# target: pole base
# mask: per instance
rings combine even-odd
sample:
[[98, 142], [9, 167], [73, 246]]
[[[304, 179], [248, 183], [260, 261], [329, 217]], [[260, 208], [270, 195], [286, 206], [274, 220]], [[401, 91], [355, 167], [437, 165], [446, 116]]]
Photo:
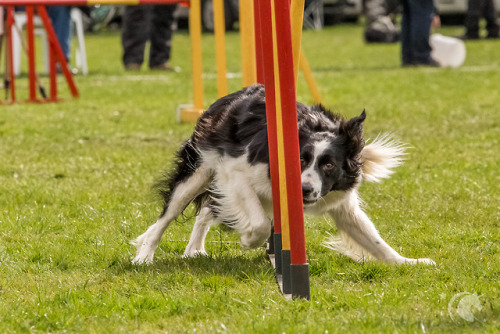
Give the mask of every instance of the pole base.
[[291, 264], [290, 268], [291, 284], [291, 288], [292, 298], [302, 298], [310, 301], [310, 294], [309, 271], [309, 267], [307, 263], [305, 264]]
[[281, 252], [282, 264], [282, 274], [283, 286], [282, 291], [283, 289], [283, 294], [289, 294], [292, 292], [291, 285], [291, 277], [290, 272], [291, 264], [291, 257], [290, 250], [282, 250]]
[[281, 254], [282, 250], [282, 237], [281, 233], [275, 233], [273, 234], [274, 244], [275, 265], [275, 267], [276, 273], [280, 275], [282, 274], [282, 258]]
[[275, 250], [274, 241], [274, 227], [272, 227], [271, 234], [271, 236], [269, 237], [266, 250], [267, 254], [274, 254]]

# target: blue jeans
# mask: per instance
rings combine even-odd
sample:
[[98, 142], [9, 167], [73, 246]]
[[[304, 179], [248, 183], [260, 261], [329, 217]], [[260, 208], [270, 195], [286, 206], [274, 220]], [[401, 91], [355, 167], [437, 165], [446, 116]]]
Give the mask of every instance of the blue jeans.
[[434, 9], [433, 0], [403, 0], [403, 11], [401, 36], [402, 52], [402, 59], [403, 65], [420, 64], [428, 64], [431, 60], [430, 54], [432, 50], [429, 43], [429, 39]]
[[71, 43], [72, 32], [71, 29], [71, 10], [70, 6], [46, 6], [47, 12], [52, 22], [55, 33], [63, 51], [63, 53], [67, 61], [70, 59]]

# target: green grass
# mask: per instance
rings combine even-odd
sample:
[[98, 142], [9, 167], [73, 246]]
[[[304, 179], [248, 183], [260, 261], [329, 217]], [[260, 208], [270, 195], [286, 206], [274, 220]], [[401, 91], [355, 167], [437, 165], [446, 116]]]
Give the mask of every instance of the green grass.
[[[351, 117], [367, 108], [366, 137], [375, 137], [378, 132], [390, 132], [413, 147], [404, 165], [389, 179], [380, 184], [364, 184], [361, 189], [366, 208], [385, 240], [406, 257], [432, 257], [437, 266], [394, 266], [377, 263], [356, 263], [321, 246], [329, 232], [335, 232], [333, 221], [308, 217], [306, 234], [311, 277], [311, 301], [287, 301], [280, 295], [263, 248], [250, 251], [241, 251], [236, 234], [214, 227], [207, 238], [208, 258], [180, 259], [192, 226], [192, 220], [172, 224], [163, 237], [152, 266], [133, 266], [129, 261], [135, 250], [128, 243], [154, 222], [161, 208], [150, 187], [168, 165], [179, 144], [191, 134], [193, 124], [179, 124], [175, 122], [177, 105], [192, 101], [188, 36], [182, 31], [174, 37], [172, 63], [182, 67], [182, 73], [123, 72], [119, 34], [112, 32], [86, 36], [90, 75], [75, 77], [82, 98], [72, 100], [61, 77], [59, 81], [64, 102], [53, 104], [17, 104], [0, 108], [0, 332], [74, 332], [107, 333], [123, 332], [272, 333], [338, 333], [361, 332], [415, 333], [500, 332], [500, 314], [499, 123], [500, 43], [495, 41], [467, 42], [467, 61], [460, 69], [400, 68], [399, 45], [364, 45], [361, 25], [332, 26], [320, 32], [304, 31], [303, 44], [326, 105]], [[204, 35], [205, 104], [216, 100], [213, 35]], [[458, 300], [452, 303], [452, 318], [447, 311], [456, 294], [465, 292], [480, 295], [481, 309], [472, 309], [476, 320], [468, 323], [457, 315]], [[227, 35], [228, 72], [239, 73], [239, 39], [235, 33]], [[298, 99], [308, 104], [312, 101], [303, 79], [299, 84]], [[19, 100], [27, 97], [26, 77], [17, 81]], [[229, 80], [230, 91], [238, 90], [242, 80], [237, 77]], [[461, 29], [446, 28], [444, 34], [460, 35]]]

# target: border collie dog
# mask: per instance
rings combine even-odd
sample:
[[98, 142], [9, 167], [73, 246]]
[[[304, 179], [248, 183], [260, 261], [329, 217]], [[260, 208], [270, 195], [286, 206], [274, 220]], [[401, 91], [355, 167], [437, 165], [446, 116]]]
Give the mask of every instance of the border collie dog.
[[[184, 257], [206, 255], [204, 241], [211, 225], [218, 223], [225, 224], [241, 234], [241, 246], [246, 249], [260, 247], [271, 235], [272, 205], [264, 87], [260, 85], [252, 85], [218, 100], [201, 116], [191, 137], [184, 142], [177, 154], [176, 167], [157, 185], [164, 200], [163, 210], [158, 220], [133, 242], [137, 249], [133, 264], [152, 263], [154, 254], [162, 235], [171, 222], [176, 219], [192, 201], [195, 205], [198, 213]], [[394, 167], [401, 164], [404, 146], [382, 136], [365, 146], [362, 134], [362, 125], [366, 115], [364, 111], [361, 115], [347, 120], [326, 110], [320, 105], [310, 107], [297, 102], [297, 110], [301, 164], [301, 176], [304, 210], [306, 214], [321, 215], [328, 213], [335, 221], [339, 236], [328, 241], [325, 245], [356, 260], [374, 258], [388, 263], [435, 264], [428, 258], [414, 259], [402, 257], [382, 239], [371, 221], [361, 208], [357, 190], [362, 180], [377, 182], [391, 174]]]

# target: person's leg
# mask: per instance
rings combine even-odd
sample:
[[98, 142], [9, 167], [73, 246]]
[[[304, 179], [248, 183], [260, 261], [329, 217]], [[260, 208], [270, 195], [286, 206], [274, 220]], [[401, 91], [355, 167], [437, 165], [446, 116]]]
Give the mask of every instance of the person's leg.
[[147, 16], [148, 5], [137, 5], [133, 6], [127, 6], [123, 16], [122, 29], [123, 63], [127, 69], [130, 66], [137, 66], [137, 70], [143, 62], [145, 45], [147, 40], [148, 33], [148, 14]]
[[483, 9], [483, 14], [485, 18], [487, 23], [486, 28], [488, 33], [487, 38], [499, 38], [499, 29], [498, 18], [494, 2], [493, 0], [486, 0]]
[[48, 14], [50, 18], [56, 35], [59, 43], [62, 49], [64, 54], [67, 61], [70, 59], [71, 51], [71, 39], [72, 35], [71, 28], [71, 8], [68, 6], [47, 6], [46, 9]]
[[392, 21], [388, 11], [388, 4], [386, 0], [366, 0], [364, 5], [365, 11], [366, 24], [364, 33], [365, 41], [369, 43], [371, 42], [380, 43], [393, 43], [399, 41], [399, 33]]
[[158, 5], [154, 6], [152, 18], [152, 26], [150, 30], [150, 39], [151, 43], [149, 59], [149, 67], [153, 69], [159, 67], [163, 66], [170, 60], [171, 42], [174, 26], [174, 12], [178, 4], [173, 5]]
[[409, 11], [409, 22], [407, 22], [409, 33], [409, 50], [408, 52], [411, 63], [415, 64], [432, 65], [432, 59], [430, 55], [432, 50], [429, 43], [429, 39], [433, 14], [434, 11], [433, 0], [407, 0], [407, 11]]
[[411, 65], [412, 61], [411, 56], [411, 38], [410, 29], [411, 13], [409, 7], [408, 0], [402, 0], [403, 6], [402, 18], [401, 29], [401, 40], [402, 62], [403, 66], [407, 65]]
[[479, 22], [481, 15], [482, 9], [481, 11], [483, 0], [468, 0], [468, 8], [466, 16], [464, 25], [466, 30], [464, 36], [465, 39], [479, 39]]

